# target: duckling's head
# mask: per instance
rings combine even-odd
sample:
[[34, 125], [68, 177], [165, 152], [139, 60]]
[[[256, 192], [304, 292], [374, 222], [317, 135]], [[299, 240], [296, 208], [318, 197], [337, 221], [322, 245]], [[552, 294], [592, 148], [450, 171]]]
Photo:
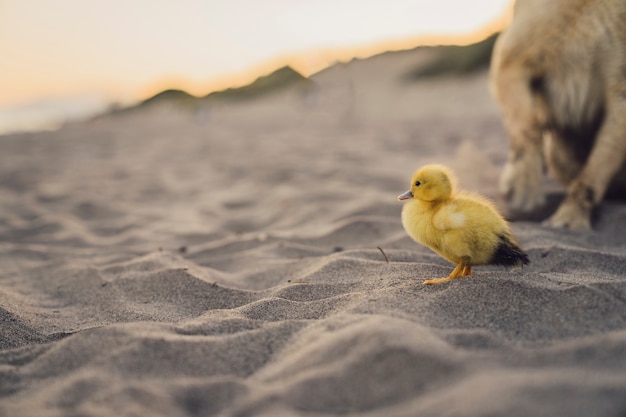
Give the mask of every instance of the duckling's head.
[[431, 202], [448, 199], [452, 196], [454, 189], [455, 178], [450, 170], [443, 165], [427, 165], [417, 170], [414, 174], [411, 181], [410, 189], [406, 192], [397, 198], [400, 200], [414, 199]]

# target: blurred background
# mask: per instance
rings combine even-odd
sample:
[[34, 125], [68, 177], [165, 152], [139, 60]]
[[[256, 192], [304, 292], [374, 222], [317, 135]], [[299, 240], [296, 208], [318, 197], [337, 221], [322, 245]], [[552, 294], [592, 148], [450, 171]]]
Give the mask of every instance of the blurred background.
[[251, 84], [259, 78], [273, 73], [275, 78], [308, 77], [336, 63], [372, 56], [387, 51], [407, 50], [422, 45], [479, 45], [480, 64], [484, 65], [493, 42], [479, 43], [503, 27], [509, 19], [512, 7], [511, 0], [299, 0], [187, 0], [183, 1], [111, 0], [104, 2], [77, 0], [0, 0], [0, 124], [0, 133], [58, 128], [64, 122], [90, 117], [96, 114], [135, 105], [162, 93], [191, 94], [194, 98]]

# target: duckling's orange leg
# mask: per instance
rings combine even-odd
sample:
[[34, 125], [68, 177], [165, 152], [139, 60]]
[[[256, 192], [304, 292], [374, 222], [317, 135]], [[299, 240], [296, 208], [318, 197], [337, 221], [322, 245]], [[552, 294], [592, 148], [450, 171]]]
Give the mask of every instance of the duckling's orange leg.
[[424, 281], [424, 284], [430, 285], [443, 283], [455, 279], [470, 275], [472, 274], [471, 265], [468, 265], [469, 258], [464, 257], [461, 261], [450, 274], [448, 277], [428, 280]]

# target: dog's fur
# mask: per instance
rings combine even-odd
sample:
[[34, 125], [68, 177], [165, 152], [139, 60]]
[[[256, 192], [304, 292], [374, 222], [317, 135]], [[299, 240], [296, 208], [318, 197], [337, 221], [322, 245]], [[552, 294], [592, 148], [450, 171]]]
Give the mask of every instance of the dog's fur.
[[550, 226], [589, 229], [592, 209], [602, 201], [607, 191], [624, 194], [626, 190], [626, 0], [516, 0], [512, 25], [496, 40], [491, 65], [491, 90], [501, 106], [505, 126], [511, 138], [509, 159], [503, 171], [500, 184], [501, 190], [508, 198], [511, 209], [529, 212], [542, 205], [545, 199], [542, 182], [545, 163], [557, 179], [568, 185], [566, 198], [547, 222]]

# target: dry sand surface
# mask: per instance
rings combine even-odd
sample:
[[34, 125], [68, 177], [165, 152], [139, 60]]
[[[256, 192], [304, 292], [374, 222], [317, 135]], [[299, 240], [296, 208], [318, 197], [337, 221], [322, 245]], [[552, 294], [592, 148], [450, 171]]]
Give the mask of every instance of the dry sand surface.
[[[496, 198], [497, 177], [507, 153], [507, 141], [497, 110], [488, 93], [486, 72], [401, 84], [399, 77], [429, 54], [412, 51], [336, 66], [315, 76], [316, 88], [310, 92], [286, 91], [248, 102], [218, 105], [191, 111], [161, 106], [68, 126], [56, 132], [0, 136], [0, 416], [311, 416], [344, 415], [385, 416], [626, 416], [626, 206], [623, 201], [603, 204], [592, 233], [549, 229], [534, 221], [515, 221], [513, 230], [533, 262], [522, 270], [477, 266], [474, 276], [438, 286], [424, 286], [422, 280], [449, 274], [452, 265], [410, 240], [400, 225], [401, 204], [395, 197], [406, 190], [411, 173], [423, 163], [441, 162], [455, 169], [463, 187]], [[552, 183], [554, 200], [563, 190]]]

